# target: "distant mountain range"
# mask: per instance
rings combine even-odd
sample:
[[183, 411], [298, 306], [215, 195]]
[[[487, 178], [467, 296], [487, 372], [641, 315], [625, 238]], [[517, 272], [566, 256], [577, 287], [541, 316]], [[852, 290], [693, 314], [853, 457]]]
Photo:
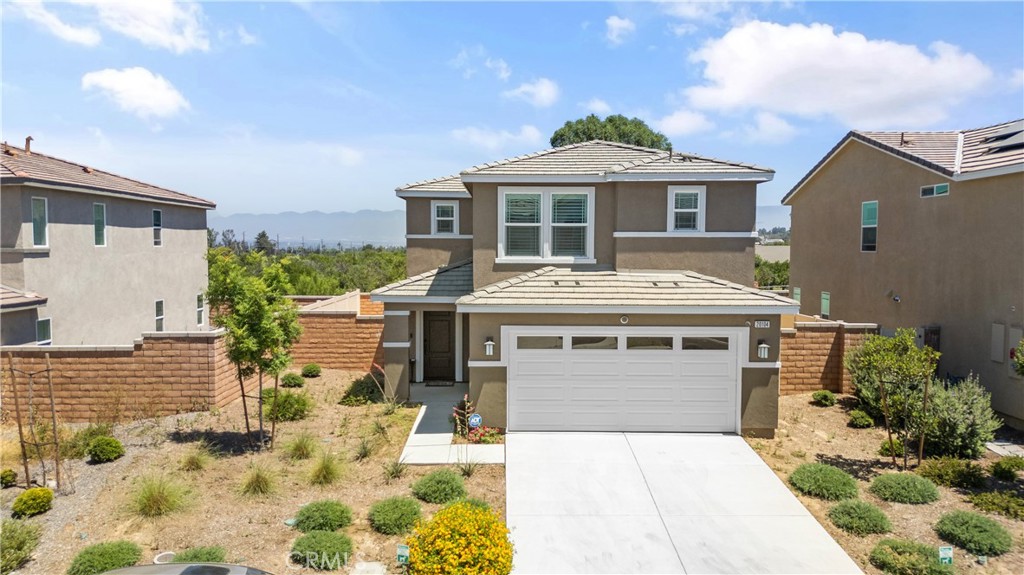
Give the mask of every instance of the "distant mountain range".
[[[261, 231], [266, 231], [272, 239], [279, 242], [281, 246], [317, 245], [322, 242], [325, 246], [336, 247], [339, 243], [344, 247], [356, 247], [367, 243], [376, 245], [401, 246], [405, 244], [405, 212], [401, 210], [384, 211], [376, 210], [362, 210], [357, 212], [286, 212], [274, 214], [237, 214], [222, 216], [214, 212], [209, 215], [208, 226], [219, 232], [229, 229], [233, 230], [236, 238], [250, 241]], [[756, 228], [790, 227], [789, 206], [757, 206]]]

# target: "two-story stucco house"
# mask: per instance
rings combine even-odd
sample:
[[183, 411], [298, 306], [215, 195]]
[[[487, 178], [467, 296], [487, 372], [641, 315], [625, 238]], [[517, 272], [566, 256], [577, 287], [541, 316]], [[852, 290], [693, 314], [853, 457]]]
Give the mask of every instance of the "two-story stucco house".
[[33, 151], [4, 144], [0, 154], [0, 275], [3, 296], [0, 300], [0, 329], [3, 345], [119, 345], [130, 344], [147, 331], [193, 331], [207, 329], [208, 321], [203, 295], [207, 287], [206, 242], [206, 214], [216, 206], [211, 202]]
[[407, 206], [408, 279], [374, 291], [372, 298], [385, 304], [384, 344], [388, 379], [400, 398], [415, 400], [419, 381], [464, 381], [484, 425], [512, 430], [712, 431], [772, 434], [777, 424], [779, 316], [797, 311], [795, 301], [753, 289], [756, 186], [773, 178], [773, 171], [755, 166], [602, 141], [591, 141], [472, 167], [457, 175], [412, 184], [396, 190]]
[[984, 128], [944, 132], [849, 132], [782, 200], [792, 208], [791, 287], [803, 313], [847, 321], [878, 323], [884, 335], [902, 327], [918, 329], [920, 343], [927, 343], [941, 352], [939, 376], [960, 378], [973, 372], [992, 393], [993, 407], [1017, 425], [1024, 425], [1024, 381], [1012, 369], [1011, 353], [1024, 331], [1024, 119]]

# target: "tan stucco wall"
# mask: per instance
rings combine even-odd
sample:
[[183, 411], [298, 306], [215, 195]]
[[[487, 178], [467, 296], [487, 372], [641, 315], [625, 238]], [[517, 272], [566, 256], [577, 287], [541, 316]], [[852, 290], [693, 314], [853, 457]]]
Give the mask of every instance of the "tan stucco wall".
[[[697, 185], [706, 187], [706, 212], [705, 231], [753, 231], [756, 219], [756, 184], [752, 182], [688, 182], [680, 185]], [[614, 184], [618, 205], [635, 207], [616, 211], [616, 231], [642, 231], [665, 232], [668, 227], [668, 187], [673, 184], [662, 182], [621, 182]]]
[[407, 234], [431, 234], [431, 203], [434, 201], [457, 204], [459, 213], [459, 234], [469, 235], [473, 233], [473, 212], [471, 199], [464, 199], [460, 200], [454, 199], [406, 198], [406, 206]]
[[659, 238], [616, 238], [617, 251], [615, 261], [616, 269], [620, 271], [639, 270], [685, 270], [707, 275], [752, 287], [754, 279], [754, 238], [705, 238], [663, 237]]
[[[812, 315], [820, 313], [820, 292], [831, 292], [831, 318], [854, 322], [877, 322], [884, 333], [898, 327], [941, 326], [939, 373], [962, 376], [974, 371], [993, 394], [993, 406], [1002, 412], [1024, 420], [1024, 380], [1010, 375], [1009, 361], [995, 362], [990, 359], [990, 339], [992, 323], [1019, 328], [1024, 324], [1024, 205], [1024, 173], [960, 182], [953, 181], [855, 141], [842, 148], [792, 200], [791, 285], [801, 289], [801, 312]], [[860, 210], [862, 201], [878, 200], [878, 250], [874, 253], [860, 252]], [[920, 186], [949, 182], [948, 196], [920, 198]]]
[[410, 277], [448, 265], [467, 260], [472, 257], [472, 239], [406, 239], [407, 275]]
[[770, 368], [742, 369], [741, 426], [742, 434], [760, 437], [773, 437], [778, 421], [779, 370]]

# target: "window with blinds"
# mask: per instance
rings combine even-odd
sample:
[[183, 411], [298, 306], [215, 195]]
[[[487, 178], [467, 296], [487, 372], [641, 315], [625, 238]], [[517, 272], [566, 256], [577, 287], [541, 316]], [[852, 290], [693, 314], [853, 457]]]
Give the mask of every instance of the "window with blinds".
[[499, 217], [499, 258], [535, 258], [546, 259], [557, 258], [563, 261], [577, 261], [593, 257], [593, 188], [567, 187], [546, 189], [537, 187], [509, 187], [501, 190], [500, 201], [503, 212]]
[[674, 230], [691, 230], [695, 231], [699, 229], [699, 223], [698, 219], [700, 206], [700, 196], [699, 192], [693, 191], [687, 191], [683, 192], [675, 192], [674, 197]]
[[551, 194], [552, 215], [551, 246], [552, 256], [564, 256], [583, 257], [587, 255], [587, 217], [588, 213], [587, 204], [588, 195], [584, 194]]
[[525, 256], [538, 257], [542, 256], [541, 249], [542, 216], [541, 207], [542, 193], [515, 193], [505, 195], [505, 256]]

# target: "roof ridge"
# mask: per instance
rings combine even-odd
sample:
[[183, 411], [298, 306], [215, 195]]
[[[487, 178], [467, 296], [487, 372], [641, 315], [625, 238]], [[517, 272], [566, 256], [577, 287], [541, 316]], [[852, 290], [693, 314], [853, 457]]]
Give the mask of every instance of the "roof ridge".
[[512, 157], [482, 164], [478, 164], [460, 172], [460, 175], [479, 171], [488, 168], [505, 165], [515, 162], [539, 157], [571, 149], [595, 145], [604, 145], [637, 151], [648, 152], [654, 154], [666, 152], [661, 150], [617, 142], [595, 139], [547, 149], [527, 154]]

